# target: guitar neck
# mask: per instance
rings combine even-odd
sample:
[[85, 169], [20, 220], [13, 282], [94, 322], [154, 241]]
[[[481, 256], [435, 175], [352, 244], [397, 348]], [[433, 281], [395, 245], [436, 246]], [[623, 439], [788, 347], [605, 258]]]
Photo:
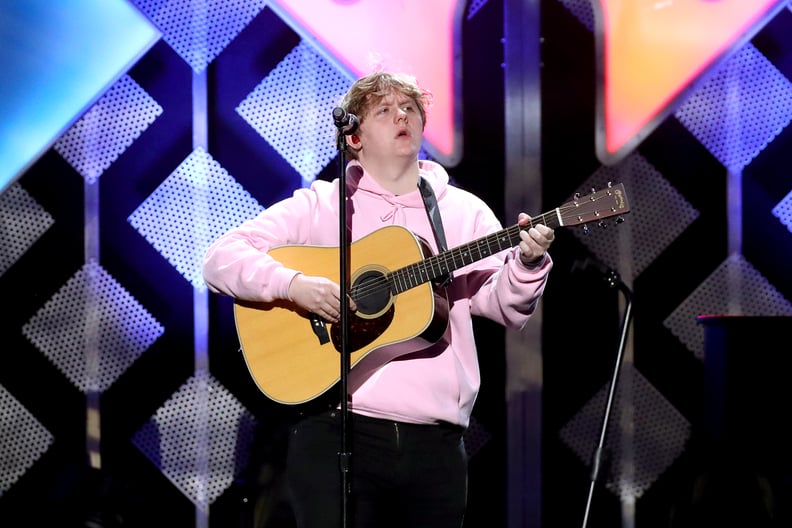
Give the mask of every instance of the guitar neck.
[[394, 293], [400, 293], [424, 283], [441, 278], [462, 267], [507, 249], [514, 247], [521, 242], [520, 232], [540, 224], [553, 228], [561, 226], [558, 208], [554, 210], [532, 218], [525, 226], [517, 224], [457, 247], [445, 251], [421, 261], [391, 272], [388, 278]]
[[389, 273], [387, 278], [392, 293], [400, 293], [424, 283], [446, 276], [459, 268], [520, 244], [520, 232], [540, 224], [553, 228], [582, 224], [628, 213], [630, 210], [623, 184], [620, 183], [582, 197], [576, 194], [575, 199], [545, 213], [531, 218], [526, 225], [515, 225], [436, 255]]

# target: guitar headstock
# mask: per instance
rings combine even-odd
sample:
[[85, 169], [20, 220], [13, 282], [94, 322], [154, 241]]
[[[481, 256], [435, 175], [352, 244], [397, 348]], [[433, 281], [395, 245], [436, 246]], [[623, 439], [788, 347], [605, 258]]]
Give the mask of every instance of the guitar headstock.
[[560, 225], [566, 226], [586, 224], [595, 221], [600, 221], [600, 225], [604, 225], [603, 220], [610, 217], [618, 216], [617, 223], [623, 221], [621, 215], [628, 213], [630, 209], [623, 183], [613, 185], [609, 183], [607, 188], [599, 191], [593, 191], [588, 195], [584, 196], [576, 195], [575, 199], [562, 205], [557, 209], [560, 216]]

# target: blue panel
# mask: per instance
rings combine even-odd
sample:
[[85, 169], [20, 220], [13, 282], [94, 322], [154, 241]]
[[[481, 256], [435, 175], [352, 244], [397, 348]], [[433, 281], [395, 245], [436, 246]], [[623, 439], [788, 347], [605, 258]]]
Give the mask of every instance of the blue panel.
[[0, 192], [17, 178], [50, 147], [66, 129], [160, 38], [160, 33], [146, 18], [125, 0], [71, 0], [67, 2], [54, 2], [50, 0], [27, 0], [20, 2], [3, 2], [0, 8], [0, 60], [3, 70], [0, 80]]

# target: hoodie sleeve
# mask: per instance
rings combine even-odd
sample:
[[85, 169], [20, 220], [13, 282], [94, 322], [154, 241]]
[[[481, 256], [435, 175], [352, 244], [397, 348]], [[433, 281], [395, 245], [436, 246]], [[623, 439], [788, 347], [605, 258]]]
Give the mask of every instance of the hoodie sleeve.
[[278, 299], [288, 299], [288, 287], [298, 270], [287, 268], [267, 254], [269, 250], [280, 245], [308, 243], [317, 195], [308, 189], [298, 189], [293, 196], [273, 205], [254, 218], [246, 221], [218, 238], [208, 249], [203, 260], [203, 277], [210, 291], [231, 296], [237, 299], [268, 302]]
[[[483, 260], [466, 274], [466, 284], [470, 298], [470, 310], [473, 315], [486, 317], [511, 329], [521, 330], [535, 310], [544, 291], [553, 262], [549, 254], [534, 265], [528, 266], [524, 265], [519, 257], [519, 247], [513, 247]], [[471, 234], [470, 238], [478, 238], [501, 230], [502, 226], [490, 209], [473, 198], [473, 204], [479, 204], [475, 233]]]
[[486, 278], [479, 289], [471, 298], [471, 314], [486, 317], [511, 329], [521, 330], [535, 310], [544, 291], [553, 262], [548, 253], [536, 266], [525, 266], [519, 258], [519, 248], [514, 248], [506, 252], [502, 266]]

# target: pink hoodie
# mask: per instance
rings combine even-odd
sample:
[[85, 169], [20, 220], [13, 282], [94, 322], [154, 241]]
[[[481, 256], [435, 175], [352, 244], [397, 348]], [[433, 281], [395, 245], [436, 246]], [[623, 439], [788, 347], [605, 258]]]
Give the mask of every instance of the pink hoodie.
[[[480, 375], [471, 316], [483, 316], [512, 329], [521, 329], [535, 309], [543, 292], [552, 263], [548, 254], [537, 266], [527, 267], [521, 263], [516, 246], [457, 269], [448, 290], [451, 307], [448, 327], [442, 339], [424, 351], [399, 358], [382, 365], [366, 365], [365, 358], [350, 371], [348, 388], [352, 397], [350, 409], [363, 415], [413, 423], [435, 423], [443, 421], [467, 427], [480, 384]], [[287, 244], [338, 246], [338, 180], [331, 182], [315, 181], [309, 189], [297, 189], [291, 197], [273, 205], [259, 215], [217, 239], [206, 253], [203, 270], [205, 280], [211, 291], [246, 300], [267, 302], [288, 298], [289, 283], [299, 271], [285, 267], [266, 254], [272, 247]], [[352, 215], [352, 242], [390, 224], [404, 226], [429, 243], [433, 251], [437, 253], [437, 245], [419, 189], [398, 197], [385, 190], [354, 160], [347, 166], [347, 213]], [[503, 229], [489, 206], [473, 194], [451, 185], [444, 169], [434, 162], [420, 161], [420, 174], [429, 181], [436, 194], [448, 247], [453, 248]]]

